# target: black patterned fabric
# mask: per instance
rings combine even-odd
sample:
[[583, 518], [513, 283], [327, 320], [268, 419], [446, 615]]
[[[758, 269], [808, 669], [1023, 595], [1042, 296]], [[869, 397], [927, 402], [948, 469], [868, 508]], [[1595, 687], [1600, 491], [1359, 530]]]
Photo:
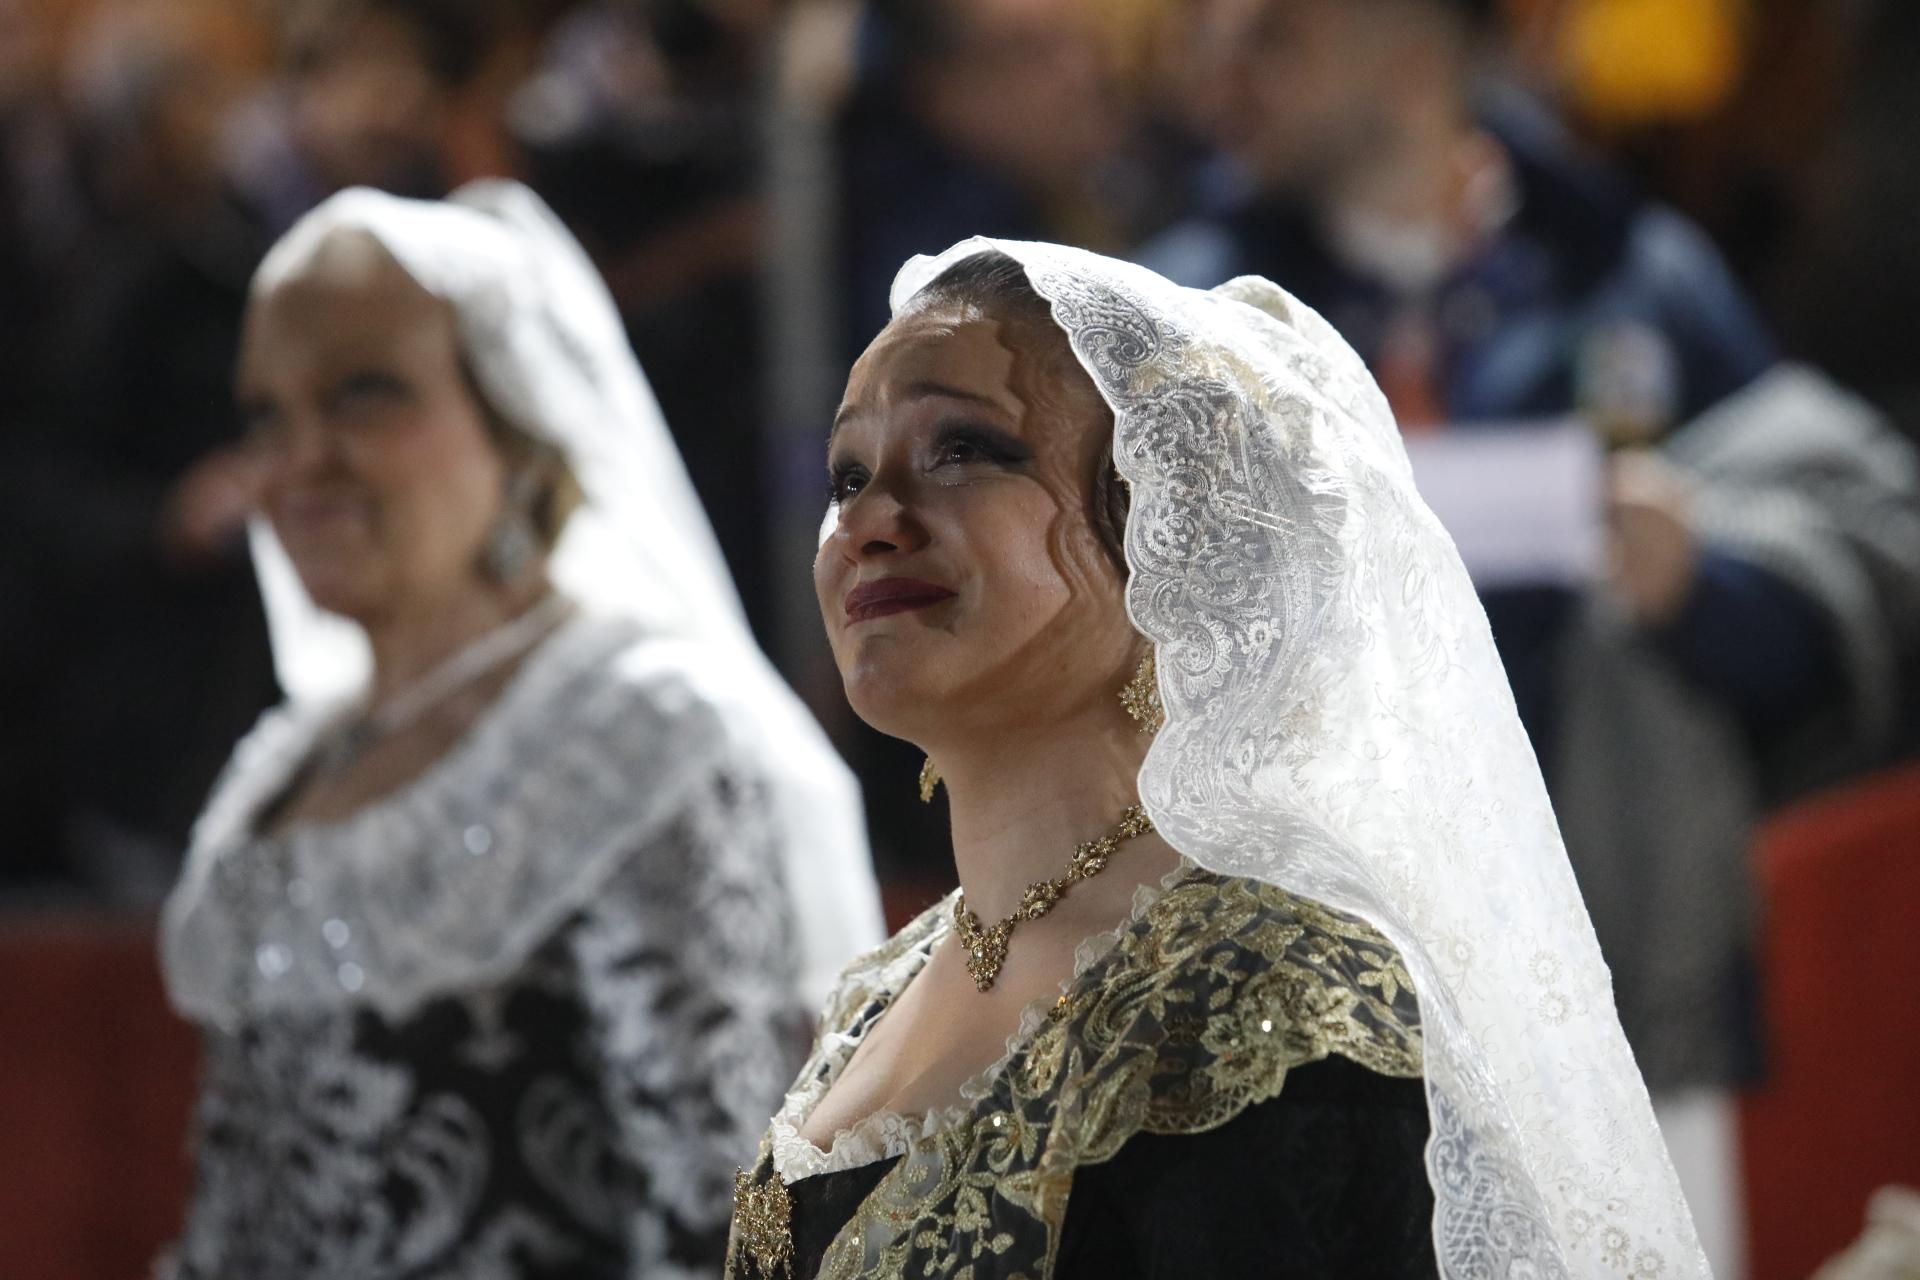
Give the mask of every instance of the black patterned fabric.
[[657, 840], [624, 861], [610, 880], [504, 982], [436, 997], [395, 1019], [363, 1003], [261, 1014], [231, 1032], [209, 1028], [197, 1132], [198, 1185], [186, 1233], [163, 1273], [184, 1280], [218, 1277], [331, 1280], [713, 1276], [724, 1257], [732, 1170], [746, 1160], [804, 1045], [806, 1025], [795, 1003], [773, 999], [792, 963], [770, 837], [754, 819], [756, 792], [719, 773]]
[[[1409, 1279], [1437, 1275], [1431, 1236], [1433, 1198], [1421, 1160], [1429, 1124], [1422, 1082], [1383, 1076], [1336, 1056], [1290, 1071], [1283, 1093], [1204, 1133], [1171, 1135], [1135, 1134], [1111, 1160], [1076, 1172], [1052, 1275], [1057, 1280], [1172, 1280], [1189, 1277], [1388, 1277]], [[792, 1185], [795, 1280], [813, 1280], [830, 1241], [898, 1158], [800, 1180]]]

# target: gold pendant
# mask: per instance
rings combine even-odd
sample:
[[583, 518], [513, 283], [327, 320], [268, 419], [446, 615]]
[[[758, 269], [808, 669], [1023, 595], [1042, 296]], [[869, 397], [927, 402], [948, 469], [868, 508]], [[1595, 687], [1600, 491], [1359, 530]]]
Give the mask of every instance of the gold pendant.
[[734, 1215], [736, 1234], [763, 1280], [774, 1280], [781, 1275], [789, 1275], [793, 1251], [791, 1231], [792, 1203], [786, 1186], [777, 1173], [771, 1174], [765, 1183], [754, 1184], [749, 1173], [737, 1170], [735, 1180]]
[[1037, 920], [1049, 913], [1073, 885], [1103, 872], [1121, 843], [1154, 830], [1141, 805], [1128, 805], [1115, 829], [1099, 839], [1081, 844], [1075, 851], [1067, 872], [1059, 877], [1029, 884], [1019, 905], [1012, 914], [988, 928], [966, 905], [964, 893], [954, 898], [953, 928], [964, 951], [966, 970], [982, 994], [991, 990], [1007, 957], [1011, 935], [1018, 923]]
[[989, 991], [994, 984], [1007, 956], [1012, 927], [1010, 922], [1003, 922], [991, 929], [983, 928], [977, 916], [965, 908], [963, 896], [956, 900], [955, 916], [956, 928], [965, 953], [965, 967], [981, 993]]

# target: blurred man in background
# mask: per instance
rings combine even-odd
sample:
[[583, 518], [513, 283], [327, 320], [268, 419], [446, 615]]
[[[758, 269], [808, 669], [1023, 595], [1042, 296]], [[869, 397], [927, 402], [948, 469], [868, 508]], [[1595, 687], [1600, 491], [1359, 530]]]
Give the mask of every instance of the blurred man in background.
[[[22, 464], [24, 425], [42, 398], [44, 356], [52, 349], [43, 322], [64, 268], [72, 261], [78, 227], [68, 132], [54, 96], [58, 62], [53, 34], [39, 0], [0, 0], [0, 446], [8, 454], [0, 467], [0, 497], [13, 498], [7, 478]], [[0, 845], [0, 893], [59, 880], [62, 874], [60, 847], [61, 814], [37, 714], [29, 711], [29, 699], [38, 699], [38, 662], [50, 632], [28, 622], [23, 604], [34, 599], [38, 576], [33, 555], [16, 541], [10, 523], [0, 541], [0, 676], [0, 810], [8, 814], [9, 836]]]
[[1233, 159], [1238, 174], [1220, 186], [1212, 211], [1164, 241], [1157, 253], [1190, 275], [1268, 269], [1329, 316], [1377, 370], [1402, 422], [1414, 426], [1551, 414], [1577, 406], [1643, 441], [1747, 384], [1774, 359], [1772, 342], [1708, 241], [1678, 216], [1640, 200], [1615, 176], [1578, 150], [1556, 122], [1517, 94], [1488, 89], [1479, 74], [1500, 47], [1495, 0], [1207, 0], [1195, 33], [1193, 114]]

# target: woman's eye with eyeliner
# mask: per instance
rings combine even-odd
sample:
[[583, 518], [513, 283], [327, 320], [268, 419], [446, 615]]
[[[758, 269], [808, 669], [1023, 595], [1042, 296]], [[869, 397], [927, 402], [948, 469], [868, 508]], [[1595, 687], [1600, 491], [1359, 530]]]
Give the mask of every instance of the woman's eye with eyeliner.
[[967, 427], [956, 427], [943, 432], [936, 440], [933, 451], [934, 465], [966, 465], [980, 463], [1015, 465], [1029, 460], [1032, 454], [1020, 442], [1000, 439], [998, 434]]
[[941, 462], [963, 463], [988, 460], [988, 453], [975, 441], [964, 438], [956, 438], [944, 442], [940, 450], [939, 457]]
[[844, 503], [857, 494], [864, 486], [866, 478], [864, 470], [857, 467], [843, 466], [830, 469], [828, 481], [828, 496], [830, 503]]

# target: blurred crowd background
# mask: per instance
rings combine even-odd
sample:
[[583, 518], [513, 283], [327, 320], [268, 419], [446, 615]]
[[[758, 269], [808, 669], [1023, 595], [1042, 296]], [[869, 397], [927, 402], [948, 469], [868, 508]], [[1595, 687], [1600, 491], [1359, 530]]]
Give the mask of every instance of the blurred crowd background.
[[[880, 327], [894, 269], [971, 233], [1064, 241], [1138, 258], [1191, 281], [1269, 273], [1307, 296], [1367, 354], [1403, 419], [1506, 418], [1578, 410], [1656, 439], [1741, 391], [1782, 358], [1861, 398], [1881, 429], [1920, 441], [1920, 10], [1911, 0], [1434, 0], [1474, 33], [1459, 49], [1471, 106], [1501, 140], [1487, 216], [1523, 218], [1532, 251], [1604, 288], [1645, 289], [1685, 303], [1649, 355], [1629, 331], [1576, 356], [1627, 366], [1616, 386], [1571, 368], [1556, 392], [1504, 391], [1497, 372], [1449, 379], [1442, 354], [1497, 332], [1523, 332], [1543, 304], [1523, 253], [1459, 288], [1426, 279], [1420, 244], [1370, 243], [1365, 226], [1328, 245], [1290, 220], [1372, 135], [1398, 63], [1358, 55], [1333, 9], [1349, 0], [0, 0], [0, 1274], [124, 1275], [174, 1227], [191, 1046], [170, 1027], [152, 974], [150, 918], [174, 875], [196, 811], [235, 740], [278, 695], [245, 537], [249, 463], [229, 394], [246, 282], [266, 247], [319, 199], [349, 184], [443, 195], [468, 178], [509, 174], [539, 190], [585, 242], [608, 278], [763, 641], [860, 771], [895, 922], [951, 882], [943, 813], [915, 797], [919, 757], [866, 731], [846, 711], [823, 645], [807, 569], [824, 503], [824, 431], [851, 360]], [[1899, 678], [1886, 686], [1872, 743], [1817, 767], [1765, 770], [1756, 838], [1739, 832], [1765, 916], [1779, 927], [1814, 909], [1781, 898], [1791, 873], [1838, 842], [1920, 864], [1920, 751], [1912, 630], [1891, 635]], [[1759, 753], [1847, 693], [1788, 619], [1675, 659], [1725, 686]], [[1882, 1056], [1870, 1077], [1920, 1071], [1912, 1030], [1914, 962], [1846, 976], [1852, 1033], [1826, 1047]], [[1920, 927], [1920, 889], [1912, 897], [1820, 881], [1855, 935]], [[1837, 1249], [1858, 1228], [1863, 1196], [1849, 1186], [1804, 1249]], [[1796, 1121], [1749, 1163], [1750, 1193], [1763, 1209], [1771, 1175], [1754, 1160], [1801, 1166]], [[1761, 1089], [1793, 1052], [1778, 1018], [1762, 1062], [1734, 1073]], [[1757, 1213], [1755, 1275], [1807, 1274], [1762, 1237], [1776, 1223]], [[1552, 711], [1507, 648], [1530, 728]], [[1882, 1139], [1920, 1182], [1920, 1127]], [[1410, 325], [1402, 296], [1446, 297], [1426, 328]], [[1508, 637], [1544, 624], [1527, 601], [1508, 601]], [[1616, 282], [1621, 243], [1643, 244], [1646, 262]], [[45, 1257], [55, 1269], [15, 1271], [8, 1257]]]

